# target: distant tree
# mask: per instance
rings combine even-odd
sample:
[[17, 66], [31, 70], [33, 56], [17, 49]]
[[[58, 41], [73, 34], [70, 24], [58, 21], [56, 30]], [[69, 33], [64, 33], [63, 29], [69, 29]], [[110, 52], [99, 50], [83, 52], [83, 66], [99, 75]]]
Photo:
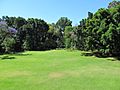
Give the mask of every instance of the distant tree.
[[25, 49], [28, 50], [45, 50], [46, 49], [45, 44], [47, 43], [45, 43], [48, 30], [49, 30], [49, 26], [48, 25], [44, 20], [38, 19], [29, 18], [28, 21], [27, 19], [28, 24], [24, 25], [22, 29], [24, 32], [25, 33], [25, 37], [24, 44], [23, 44]]
[[18, 29], [27, 23], [25, 19], [22, 17], [17, 17], [14, 21], [14, 25], [16, 29]]
[[72, 21], [71, 21], [66, 17], [61, 17], [57, 22], [56, 24], [58, 28], [59, 26], [62, 33], [63, 33], [65, 29], [66, 26], [72, 26]]
[[88, 13], [88, 17], [90, 20], [93, 16], [93, 13], [89, 12]]
[[56, 29], [56, 25], [53, 23], [51, 24], [49, 24], [49, 30], [48, 30], [46, 38], [45, 43], [46, 46], [44, 46], [48, 49], [53, 49], [57, 48], [57, 41], [58, 37], [56, 31], [57, 33]]
[[25, 39], [23, 45], [24, 50], [34, 50], [34, 31], [32, 25], [28, 24], [27, 25], [23, 25], [22, 29], [23, 27], [23, 31], [25, 31]]
[[109, 3], [108, 8], [110, 8], [114, 7], [118, 5], [120, 5], [120, 1], [114, 0], [113, 1]]
[[73, 33], [73, 29], [72, 26], [66, 26], [65, 29], [64, 39], [65, 41], [65, 46], [67, 49], [72, 47], [71, 46], [72, 42], [71, 44], [72, 40], [71, 37]]
[[59, 36], [58, 41], [57, 39], [58, 48], [60, 48], [65, 47], [64, 42], [64, 35], [65, 27], [68, 26], [72, 26], [72, 21], [71, 21], [66, 17], [62, 17], [57, 21], [56, 25], [56, 29]]
[[0, 49], [2, 52], [0, 53], [6, 52], [4, 53], [8, 53], [13, 52], [14, 49], [13, 46], [15, 43], [15, 36], [17, 32], [14, 28], [7, 27], [9, 26], [5, 23], [7, 22], [1, 21], [0, 24]]

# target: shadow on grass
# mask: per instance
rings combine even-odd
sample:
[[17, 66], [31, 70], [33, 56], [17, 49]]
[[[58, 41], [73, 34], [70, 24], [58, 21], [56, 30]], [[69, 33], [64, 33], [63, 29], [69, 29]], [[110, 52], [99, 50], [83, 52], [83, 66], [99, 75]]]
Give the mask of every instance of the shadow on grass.
[[86, 52], [82, 53], [82, 56], [94, 56], [94, 54], [89, 52]]
[[114, 57], [115, 59], [120, 61], [120, 56], [116, 57]]
[[12, 60], [16, 58], [11, 56], [6, 55], [1, 57], [0, 56], [1, 60]]
[[82, 56], [94, 56], [100, 58], [109, 58], [106, 60], [115, 61], [120, 61], [120, 55], [106, 55], [108, 54], [103, 55], [102, 53], [98, 52], [84, 52], [83, 54], [82, 52]]
[[12, 60], [17, 58], [14, 56], [28, 56], [33, 54], [20, 53], [13, 53], [15, 54], [10, 54], [6, 55], [2, 54], [2, 56], [0, 58], [2, 60]]
[[12, 54], [10, 55], [19, 56], [29, 56], [33, 54], [29, 54], [21, 53], [14, 53], [16, 54]]

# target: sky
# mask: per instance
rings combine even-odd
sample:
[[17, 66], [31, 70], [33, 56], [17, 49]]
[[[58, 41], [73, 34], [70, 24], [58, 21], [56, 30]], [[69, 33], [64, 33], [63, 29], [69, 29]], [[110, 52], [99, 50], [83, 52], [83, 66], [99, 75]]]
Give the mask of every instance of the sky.
[[73, 21], [73, 25], [76, 25], [80, 23], [78, 22], [82, 19], [87, 17], [89, 11], [90, 12], [94, 13], [100, 8], [107, 8], [108, 4], [113, 0], [0, 0], [0, 17], [5, 16], [14, 16], [18, 17], [19, 16], [23, 17], [27, 19], [28, 18], [40, 18], [44, 20], [49, 23], [56, 23], [59, 18], [62, 17], [67, 17], [71, 20]]

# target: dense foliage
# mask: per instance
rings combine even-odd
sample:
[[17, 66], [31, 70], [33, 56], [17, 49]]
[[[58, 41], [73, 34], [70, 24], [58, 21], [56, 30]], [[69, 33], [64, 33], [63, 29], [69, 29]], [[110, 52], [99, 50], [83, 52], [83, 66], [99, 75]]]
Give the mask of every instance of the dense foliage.
[[120, 8], [120, 1], [117, 1], [113, 0], [115, 1], [109, 3], [108, 8], [102, 8], [100, 9], [95, 13], [88, 12], [88, 16], [86, 19], [82, 19], [79, 25], [77, 26], [72, 27], [72, 21], [70, 20], [66, 17], [61, 17], [56, 23], [48, 24], [43, 20], [35, 18], [30, 18], [26, 19], [22, 17], [13, 17], [3, 16], [1, 20], [0, 21], [0, 52], [2, 53], [6, 53], [22, 51], [27, 50], [34, 50], [36, 51], [53, 49], [60, 48], [74, 49], [85, 50], [89, 50], [96, 53], [96, 52], [100, 54], [101, 55], [107, 56], [118, 55], [120, 54]]
[[[35, 51], [46, 50], [58, 48], [63, 48], [65, 47], [64, 40], [64, 35], [65, 27], [68, 26], [72, 26], [72, 22], [66, 17], [62, 17], [58, 20], [56, 24], [48, 24], [43, 20], [35, 18], [29, 18], [26, 20], [25, 18], [21, 17], [13, 17], [3, 16], [1, 20], [0, 21], [0, 49], [1, 53], [12, 53], [26, 50]], [[10, 30], [13, 29], [11, 30], [16, 32], [14, 33], [12, 32], [11, 34]]]
[[[98, 10], [95, 14], [89, 13], [88, 12], [88, 17], [87, 19], [83, 19], [80, 23], [78, 31], [79, 31], [78, 37], [80, 37], [79, 42], [81, 42], [81, 44], [79, 48], [82, 50], [90, 50], [96, 52], [98, 52], [103, 55], [109, 56], [116, 55], [120, 54], [120, 47], [119, 49], [120, 45], [120, 5], [117, 5], [108, 9], [106, 9], [102, 8]], [[81, 47], [82, 45], [82, 49]]]

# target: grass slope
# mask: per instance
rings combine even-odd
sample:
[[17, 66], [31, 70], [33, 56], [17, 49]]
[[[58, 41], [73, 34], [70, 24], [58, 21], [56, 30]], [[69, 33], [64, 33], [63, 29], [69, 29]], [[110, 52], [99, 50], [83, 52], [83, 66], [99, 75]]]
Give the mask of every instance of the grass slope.
[[111, 61], [103, 58], [89, 57], [81, 56], [81, 51], [72, 51], [72, 52], [64, 50], [51, 50], [53, 51], [38, 52], [30, 51], [32, 52], [27, 52], [20, 54], [5, 56], [1, 55], [0, 64], [0, 90], [120, 90], [120, 61]]

